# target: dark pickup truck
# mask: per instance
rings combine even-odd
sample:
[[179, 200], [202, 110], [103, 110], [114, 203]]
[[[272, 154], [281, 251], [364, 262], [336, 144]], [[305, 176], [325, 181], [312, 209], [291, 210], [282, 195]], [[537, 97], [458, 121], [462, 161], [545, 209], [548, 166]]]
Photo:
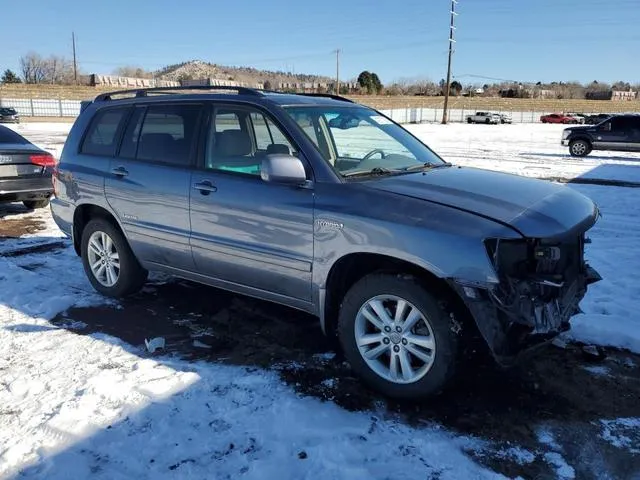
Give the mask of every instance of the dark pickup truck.
[[561, 141], [561, 145], [569, 147], [569, 151], [572, 156], [586, 156], [593, 150], [612, 150], [617, 151], [640, 152], [640, 115], [634, 114], [627, 115], [615, 115], [596, 125], [571, 127], [564, 129]]

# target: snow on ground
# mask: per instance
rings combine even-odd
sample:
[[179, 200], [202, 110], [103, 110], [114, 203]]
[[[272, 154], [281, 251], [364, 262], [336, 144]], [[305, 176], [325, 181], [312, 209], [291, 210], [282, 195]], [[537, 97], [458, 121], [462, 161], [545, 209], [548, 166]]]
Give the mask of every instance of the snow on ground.
[[[488, 442], [451, 433], [436, 425], [415, 429], [383, 413], [349, 413], [333, 404], [298, 396], [274, 374], [259, 369], [187, 362], [165, 356], [155, 356], [104, 334], [76, 335], [73, 325], [60, 329], [46, 321], [73, 305], [103, 304], [105, 300], [93, 292], [68, 241], [47, 255], [9, 256], [14, 249], [61, 241], [60, 234], [46, 210], [36, 213], [47, 228], [30, 237], [0, 241], [0, 478], [21, 472], [30, 478], [211, 478], [337, 478], [492, 478], [497, 476], [473, 461], [465, 452], [484, 450]], [[575, 318], [570, 337], [587, 342], [640, 350], [640, 265], [636, 250], [640, 236], [640, 189], [584, 185], [572, 186], [597, 201], [604, 216], [590, 233], [593, 243], [587, 248], [587, 258], [605, 279], [591, 288], [582, 306], [586, 313]], [[561, 127], [542, 125], [510, 125], [491, 127], [479, 125], [421, 125], [409, 127], [450, 162], [544, 177], [574, 176], [618, 166], [640, 172], [640, 154], [600, 154], [584, 160], [571, 159], [558, 143]], [[602, 437], [616, 448], [637, 452], [638, 418], [602, 419]], [[37, 144], [59, 155], [69, 124], [25, 124], [14, 127]], [[574, 478], [575, 470], [559, 452], [549, 451], [543, 457], [560, 478]], [[531, 461], [532, 453], [514, 446], [502, 454], [524, 464]], [[541, 433], [541, 443], [554, 444], [548, 433]]]
[[568, 153], [568, 147], [563, 147], [560, 143], [562, 131], [566, 126], [550, 124], [479, 125], [456, 124], [443, 125], [439, 124], [407, 125], [408, 129], [426, 143], [446, 160], [456, 164], [502, 171], [527, 176], [547, 178], [551, 177], [572, 178], [579, 177], [626, 181], [640, 182], [640, 161], [640, 153], [595, 151], [586, 157], [580, 158], [571, 157]]
[[[280, 478], [284, 479], [349, 478], [498, 478], [472, 461], [463, 451], [481, 447], [481, 441], [451, 434], [438, 428], [417, 429], [372, 413], [350, 413], [332, 404], [298, 396], [274, 374], [262, 370], [203, 363], [189, 363], [161, 356], [156, 357], [104, 334], [76, 335], [72, 327], [58, 328], [46, 321], [73, 304], [98, 304], [105, 301], [93, 291], [83, 274], [81, 264], [67, 242], [65, 247], [47, 256], [26, 255], [14, 258], [0, 256], [0, 368], [2, 375], [0, 394], [0, 478], [21, 473], [29, 478], [212, 478]], [[48, 264], [34, 273], [28, 267], [37, 259]]]

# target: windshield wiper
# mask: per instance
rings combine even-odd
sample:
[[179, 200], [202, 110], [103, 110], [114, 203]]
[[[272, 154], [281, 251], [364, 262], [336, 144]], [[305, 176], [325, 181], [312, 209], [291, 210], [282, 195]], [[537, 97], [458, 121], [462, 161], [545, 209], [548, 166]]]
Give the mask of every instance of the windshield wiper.
[[446, 162], [439, 164], [427, 163], [412, 165], [407, 167], [403, 169], [404, 172], [422, 170], [428, 170], [440, 168], [449, 167], [453, 164]]
[[340, 174], [344, 177], [360, 176], [375, 175], [384, 175], [388, 174], [399, 173], [401, 170], [395, 170], [382, 167], [376, 167], [369, 170], [359, 170], [347, 172]]

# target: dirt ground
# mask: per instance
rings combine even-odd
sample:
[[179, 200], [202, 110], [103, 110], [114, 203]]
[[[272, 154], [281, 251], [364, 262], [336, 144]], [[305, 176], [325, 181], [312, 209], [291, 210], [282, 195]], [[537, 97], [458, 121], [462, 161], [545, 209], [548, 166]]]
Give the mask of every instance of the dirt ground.
[[[589, 348], [583, 345], [557, 343], [546, 347], [509, 370], [503, 370], [484, 357], [460, 369], [456, 383], [438, 397], [420, 404], [392, 402], [369, 390], [353, 377], [348, 366], [321, 333], [317, 320], [297, 311], [180, 280], [156, 277], [138, 294], [121, 302], [121, 308], [109, 307], [75, 308], [57, 316], [51, 323], [83, 335], [104, 332], [141, 348], [141, 355], [153, 356], [144, 349], [144, 340], [164, 336], [167, 348], [159, 354], [172, 354], [185, 359], [259, 367], [274, 370], [299, 393], [335, 403], [347, 409], [371, 412], [371, 429], [375, 429], [378, 417], [393, 417], [412, 424], [441, 425], [448, 430], [492, 441], [485, 450], [467, 452], [478, 461], [507, 476], [539, 479], [558, 478], [551, 460], [558, 450], [575, 471], [576, 478], [602, 478], [602, 472], [609, 472], [610, 478], [640, 479], [640, 436], [636, 430], [618, 431], [634, 448], [617, 448], [603, 436], [603, 419], [640, 416], [640, 356], [620, 350]], [[43, 228], [36, 220], [3, 218], [0, 222], [0, 237], [16, 237]], [[10, 252], [12, 256], [27, 254], [45, 255], [53, 249], [66, 247], [61, 241], [35, 252], [33, 248]], [[533, 454], [526, 462], [519, 461], [517, 446]], [[33, 261], [33, 268], [36, 272], [39, 264]]]

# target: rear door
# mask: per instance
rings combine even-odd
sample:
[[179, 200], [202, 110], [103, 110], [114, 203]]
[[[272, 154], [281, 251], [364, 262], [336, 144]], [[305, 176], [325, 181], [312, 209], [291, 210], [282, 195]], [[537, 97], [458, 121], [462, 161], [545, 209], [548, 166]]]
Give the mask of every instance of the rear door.
[[311, 280], [313, 253], [313, 212], [314, 198], [312, 189], [265, 182], [260, 177], [261, 162], [265, 155], [274, 153], [299, 155], [293, 145], [273, 120], [256, 108], [231, 105], [217, 105], [212, 108], [204, 135], [206, 141], [200, 168], [192, 173], [191, 216], [191, 243], [197, 271], [204, 275], [236, 286], [236, 290], [249, 292], [261, 291], [263, 296], [276, 300], [283, 297], [304, 302], [311, 302]]
[[189, 211], [190, 179], [202, 108], [201, 104], [168, 103], [164, 104], [153, 103], [147, 106], [135, 107], [132, 111], [117, 155], [111, 160], [105, 183], [105, 191], [108, 202], [118, 217], [137, 256], [144, 262], [189, 271], [193, 271], [193, 262], [189, 242], [190, 228]]

